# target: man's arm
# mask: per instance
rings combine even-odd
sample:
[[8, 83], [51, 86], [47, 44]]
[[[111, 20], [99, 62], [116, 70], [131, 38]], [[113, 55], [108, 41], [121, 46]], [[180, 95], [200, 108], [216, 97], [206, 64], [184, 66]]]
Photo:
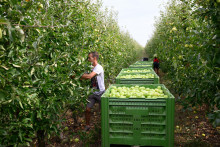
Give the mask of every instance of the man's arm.
[[96, 74], [96, 72], [92, 72], [88, 74], [83, 74], [81, 78], [80, 77], [81, 81], [83, 79], [89, 79], [93, 78]]

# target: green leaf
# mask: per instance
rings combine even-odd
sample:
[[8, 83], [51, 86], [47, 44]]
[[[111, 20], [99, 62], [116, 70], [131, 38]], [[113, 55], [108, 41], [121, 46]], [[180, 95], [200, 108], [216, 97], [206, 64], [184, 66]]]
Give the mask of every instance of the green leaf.
[[19, 137], [22, 143], [23, 139], [22, 132], [19, 128]]
[[37, 44], [38, 44], [36, 40], [35, 42], [33, 42], [32, 46], [36, 49], [37, 48]]
[[6, 70], [8, 70], [10, 69], [2, 65], [0, 67], [1, 67]]
[[0, 49], [4, 51], [5, 51], [5, 49], [3, 45], [0, 45]]
[[0, 27], [0, 40], [2, 37], [2, 29]]
[[32, 76], [35, 70], [34, 66], [31, 70], [31, 74]]
[[12, 64], [13, 66], [17, 68], [21, 68], [21, 66], [14, 64]]
[[32, 142], [33, 140], [29, 138], [25, 138], [23, 139], [29, 142]]
[[31, 119], [29, 118], [25, 118], [21, 121], [24, 123], [28, 123], [26, 122], [31, 121]]
[[24, 109], [22, 104], [20, 100], [19, 99], [19, 104], [22, 109]]
[[37, 118], [43, 119], [42, 118], [42, 116], [41, 111], [38, 111], [37, 114]]

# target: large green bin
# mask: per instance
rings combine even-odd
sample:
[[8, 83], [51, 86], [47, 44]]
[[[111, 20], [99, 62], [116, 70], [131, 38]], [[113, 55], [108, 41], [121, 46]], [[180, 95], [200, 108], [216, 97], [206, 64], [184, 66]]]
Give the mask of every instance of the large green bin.
[[151, 68], [145, 68], [147, 69], [143, 68], [123, 68], [119, 74], [122, 73], [144, 73], [149, 72], [153, 72], [155, 71]]
[[132, 64], [128, 67], [131, 68], [153, 68], [153, 64]]
[[133, 64], [143, 64], [143, 65], [147, 64], [151, 64], [152, 66], [153, 62], [154, 61], [137, 61]]
[[101, 119], [102, 147], [110, 147], [111, 144], [123, 145], [144, 146], [156, 146], [173, 147], [174, 145], [174, 97], [169, 91], [163, 84], [155, 84], [143, 85], [139, 84], [139, 86], [142, 86], [150, 88], [156, 88], [157, 86], [161, 86], [163, 91], [169, 98], [112, 98], [109, 97], [111, 86], [121, 87], [123, 86], [130, 87], [138, 84], [123, 85], [125, 84], [112, 84], [101, 97]]
[[116, 77], [116, 84], [159, 84], [159, 76], [154, 72], [149, 72], [147, 73], [138, 73], [140, 75], [153, 74], [154, 76], [154, 78], [122, 78], [119, 76], [124, 75], [137, 75], [137, 73], [121, 73]]

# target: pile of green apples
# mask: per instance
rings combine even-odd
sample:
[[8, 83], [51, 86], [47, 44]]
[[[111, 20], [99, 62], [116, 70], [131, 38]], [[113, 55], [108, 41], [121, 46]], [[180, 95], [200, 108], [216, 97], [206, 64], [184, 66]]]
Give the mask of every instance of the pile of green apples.
[[144, 64], [146, 65], [134, 64], [130, 66], [134, 66], [143, 67], [149, 66], [153, 66], [150, 64], [146, 64], [148, 65]]
[[144, 72], [150, 72], [152, 70], [148, 69], [142, 69], [144, 70], [138, 69], [140, 70], [127, 70], [122, 72], [125, 73], [131, 73]]
[[124, 75], [120, 75], [117, 77], [123, 79], [121, 78], [125, 79], [129, 79], [140, 78], [154, 78], [155, 75], [151, 73], [147, 73], [149, 74], [128, 74]]
[[126, 86], [119, 87], [113, 86], [110, 88], [110, 92], [109, 97], [120, 98], [168, 98], [168, 95], [165, 94], [161, 88], [161, 86], [157, 86], [157, 88], [148, 88], [141, 86], [135, 85], [137, 86], [125, 87]]
[[153, 64], [153, 62], [137, 62], [133, 64], [140, 64], [144, 65], [149, 64]]

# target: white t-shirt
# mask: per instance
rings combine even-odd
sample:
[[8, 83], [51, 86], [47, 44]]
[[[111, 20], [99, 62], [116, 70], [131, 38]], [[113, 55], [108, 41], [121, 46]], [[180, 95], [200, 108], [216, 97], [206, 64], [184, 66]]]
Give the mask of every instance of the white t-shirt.
[[104, 72], [103, 67], [99, 64], [97, 64], [93, 69], [92, 71], [96, 73], [97, 75], [97, 79], [98, 85], [100, 92], [101, 92], [105, 91], [104, 76]]

